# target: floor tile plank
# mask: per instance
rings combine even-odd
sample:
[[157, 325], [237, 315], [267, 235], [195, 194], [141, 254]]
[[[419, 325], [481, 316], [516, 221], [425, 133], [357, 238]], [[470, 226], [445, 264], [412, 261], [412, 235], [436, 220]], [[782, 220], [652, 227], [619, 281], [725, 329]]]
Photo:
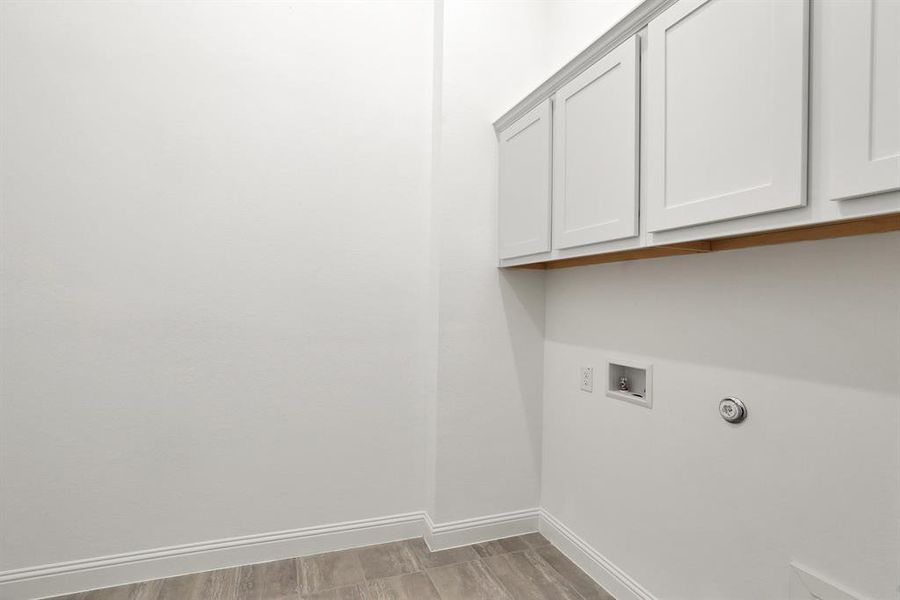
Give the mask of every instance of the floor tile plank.
[[600, 586], [589, 576], [559, 550], [551, 544], [534, 549], [541, 557], [566, 579], [585, 600], [615, 600], [613, 596]]
[[493, 574], [489, 571], [482, 561], [478, 560], [439, 568], [429, 569], [426, 572], [440, 595], [441, 600], [513, 600]]
[[482, 560], [490, 571], [515, 600], [545, 600], [551, 598], [555, 600], [581, 600], [580, 596], [566, 580], [534, 551], [509, 553], [486, 558]]
[[536, 532], [534, 533], [527, 534], [520, 536], [531, 548], [538, 548], [550, 544], [549, 540], [548, 540], [540, 533]]
[[465, 546], [451, 549], [432, 552], [422, 538], [410, 540], [410, 544], [415, 552], [420, 562], [424, 568], [435, 568], [464, 562], [468, 562], [479, 559], [479, 555], [472, 546]]
[[187, 575], [162, 580], [162, 585], [157, 600], [234, 600], [237, 596], [237, 589], [239, 572], [239, 568], [232, 568]]
[[78, 600], [157, 600], [160, 590], [162, 586], [163, 580], [154, 580], [150, 581], [85, 592], [78, 597]]
[[288, 559], [279, 561], [244, 566], [239, 568], [237, 599], [242, 600], [281, 600], [292, 599], [296, 600], [299, 596], [299, 588], [297, 570], [295, 559]]
[[365, 584], [357, 584], [343, 587], [300, 596], [302, 600], [369, 600]]
[[507, 553], [521, 551], [529, 549], [530, 547], [521, 535], [472, 545], [480, 557], [494, 556]]
[[364, 582], [365, 575], [356, 549], [344, 551], [327, 553], [298, 559], [299, 590], [301, 594], [309, 594], [336, 588], [346, 587]]
[[368, 582], [367, 587], [369, 600], [441, 600], [440, 596], [426, 573], [421, 571], [416, 573], [407, 574]]
[[358, 554], [365, 576], [368, 580], [379, 579], [414, 572], [421, 571], [422, 567], [414, 550], [409, 540], [372, 546], [359, 549]]

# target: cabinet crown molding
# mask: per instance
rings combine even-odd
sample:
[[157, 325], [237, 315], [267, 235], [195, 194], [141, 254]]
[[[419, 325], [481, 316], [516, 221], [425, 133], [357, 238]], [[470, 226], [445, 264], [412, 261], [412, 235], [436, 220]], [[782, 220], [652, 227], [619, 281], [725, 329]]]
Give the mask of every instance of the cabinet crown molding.
[[644, 0], [623, 18], [610, 28], [589, 46], [572, 59], [493, 123], [495, 132], [499, 133], [539, 104], [550, 97], [558, 90], [577, 76], [595, 62], [642, 29], [655, 17], [677, 1], [675, 0]]

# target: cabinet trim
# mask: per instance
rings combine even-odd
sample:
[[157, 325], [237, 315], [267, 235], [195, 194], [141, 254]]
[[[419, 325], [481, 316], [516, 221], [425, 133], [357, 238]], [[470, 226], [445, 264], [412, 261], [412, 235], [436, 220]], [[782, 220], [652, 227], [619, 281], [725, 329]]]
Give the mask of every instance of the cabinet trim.
[[732, 250], [762, 246], [900, 231], [900, 212], [863, 218], [795, 227], [677, 244], [646, 247], [642, 248], [580, 257], [505, 267], [513, 269], [554, 269], [617, 262]]
[[[860, 0], [853, 3], [834, 3], [823, 7], [825, 13], [823, 26], [829, 37], [840, 38], [825, 48], [822, 85], [828, 88], [819, 91], [824, 118], [829, 125], [824, 134], [824, 157], [827, 168], [823, 186], [828, 200], [847, 200], [893, 190], [900, 189], [900, 152], [875, 157], [874, 141], [877, 85], [876, 80], [877, 22], [879, 1], [873, 0]], [[900, 12], [882, 16], [887, 27], [900, 25]], [[893, 0], [883, 0], [894, 12], [900, 8]], [[890, 62], [898, 59], [897, 55], [890, 53], [885, 57]]]
[[[552, 163], [552, 124], [551, 103], [549, 99], [536, 107], [507, 129], [500, 133], [499, 159], [501, 168], [498, 182], [499, 186], [500, 200], [498, 207], [498, 253], [501, 259], [519, 257], [542, 253], [550, 250]], [[536, 230], [530, 232], [533, 237], [512, 241], [508, 241], [503, 229], [504, 219], [504, 182], [509, 173], [505, 173], [503, 166], [505, 153], [509, 152], [509, 143], [515, 138], [533, 127], [543, 128], [537, 133], [544, 138], [545, 147], [541, 149], [542, 160], [540, 188], [535, 187], [534, 192], [543, 194], [542, 204], [546, 204], [541, 215], [539, 209], [534, 212], [532, 216], [539, 217]]]
[[493, 123], [495, 131], [499, 133], [543, 101], [549, 98], [562, 87], [574, 79], [598, 60], [644, 28], [648, 22], [678, 0], [645, 0], [636, 7], [589, 46], [550, 77]]
[[[678, 38], [674, 31], [699, 18], [707, 30], [723, 32], [719, 22], [715, 27], [703, 19], [714, 4], [720, 8], [719, 18], [728, 17], [739, 5], [720, 0], [682, 0], [649, 24], [647, 65], [649, 76], [648, 116], [647, 125], [649, 133], [647, 230], [653, 233], [801, 207], [806, 204], [809, 28], [809, 0], [769, 0], [743, 5], [747, 9], [767, 14], [769, 37], [761, 36], [763, 58], [747, 62], [768, 65], [769, 96], [757, 105], [766, 108], [759, 115], [771, 129], [761, 131], [756, 139], [764, 142], [748, 145], [743, 137], [730, 137], [750, 147], [765, 145], [766, 156], [755, 156], [758, 165], [766, 165], [766, 171], [756, 173], [751, 181], [739, 180], [719, 189], [703, 189], [709, 167], [705, 159], [672, 167], [673, 159], [683, 154], [691, 157], [700, 147], [696, 139], [704, 139], [703, 129], [695, 136], [698, 113], [690, 111], [684, 119], [685, 106], [715, 104], [724, 110], [732, 104], [711, 101], [716, 96], [705, 87], [692, 83], [696, 58], [689, 54], [674, 77], [669, 44], [670, 37]], [[692, 81], [690, 102], [684, 99], [684, 84], [681, 88], [681, 119], [672, 116], [673, 81]], [[762, 89], [755, 80], [739, 77], [737, 67], [729, 65], [728, 73], [745, 81], [754, 81], [753, 87]], [[736, 116], [725, 119], [719, 114], [718, 120], [731, 123], [750, 122]], [[713, 147], [718, 155], [721, 151], [714, 142], [701, 145], [707, 153]], [[674, 150], [669, 147], [674, 134], [682, 146]], [[685, 123], [692, 123], [691, 134], [686, 133]], [[702, 38], [698, 32], [696, 37], [686, 34], [688, 40]], [[669, 186], [681, 187], [677, 192]], [[758, 132], [746, 132], [752, 137]], [[682, 176], [672, 178], [672, 172]]]
[[[552, 249], [564, 249], [636, 237], [639, 233], [639, 167], [640, 159], [639, 126], [640, 104], [640, 39], [633, 36], [572, 80], [554, 95], [553, 130]], [[570, 129], [592, 128], [584, 123], [572, 126], [568, 103], [595, 84], [603, 87], [604, 101], [613, 102], [613, 113], [601, 112], [594, 106], [590, 116], [601, 121], [606, 136], [595, 136], [592, 141], [618, 147], [612, 159], [621, 161], [611, 172], [596, 156], [595, 149], [575, 148], [570, 146]], [[573, 205], [586, 200], [585, 194], [573, 196], [569, 186], [570, 164], [580, 158], [591, 157], [592, 168], [581, 172], [603, 173], [601, 187], [591, 187], [590, 201], [601, 213], [594, 222], [582, 222], [573, 227], [568, 226], [568, 214]], [[626, 128], [619, 132], [615, 127], [623, 124]], [[623, 76], [625, 85], [618, 83]]]

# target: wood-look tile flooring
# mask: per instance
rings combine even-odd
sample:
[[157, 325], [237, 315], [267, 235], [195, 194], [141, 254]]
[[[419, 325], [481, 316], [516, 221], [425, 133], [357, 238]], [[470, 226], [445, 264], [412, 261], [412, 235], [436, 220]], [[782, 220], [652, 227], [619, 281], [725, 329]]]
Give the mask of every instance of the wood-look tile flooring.
[[432, 553], [421, 538], [337, 552], [239, 567], [158, 580], [58, 597], [57, 600], [451, 600], [615, 600], [538, 533], [534, 533]]

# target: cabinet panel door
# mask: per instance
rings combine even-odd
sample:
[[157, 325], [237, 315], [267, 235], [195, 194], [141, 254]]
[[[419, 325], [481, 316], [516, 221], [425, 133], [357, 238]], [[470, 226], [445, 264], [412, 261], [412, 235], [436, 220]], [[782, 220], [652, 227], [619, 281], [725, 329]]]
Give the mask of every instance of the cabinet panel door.
[[833, 0], [816, 6], [816, 27], [823, 27], [822, 34], [827, 43], [822, 60], [822, 84], [819, 101], [823, 112], [821, 139], [827, 147], [823, 148], [826, 197], [834, 200], [855, 197], [900, 188], [900, 0]]
[[554, 106], [553, 211], [553, 248], [564, 248], [636, 236], [638, 232], [638, 137], [639, 39], [635, 36], [605, 56], [557, 92]]
[[547, 100], [500, 133], [499, 232], [499, 258], [518, 257], [550, 250], [550, 220], [551, 118], [550, 101]]
[[649, 124], [648, 230], [659, 231], [802, 206], [806, 203], [806, 130], [808, 30], [808, 2], [804, 0], [680, 0], [649, 24], [648, 62]]

